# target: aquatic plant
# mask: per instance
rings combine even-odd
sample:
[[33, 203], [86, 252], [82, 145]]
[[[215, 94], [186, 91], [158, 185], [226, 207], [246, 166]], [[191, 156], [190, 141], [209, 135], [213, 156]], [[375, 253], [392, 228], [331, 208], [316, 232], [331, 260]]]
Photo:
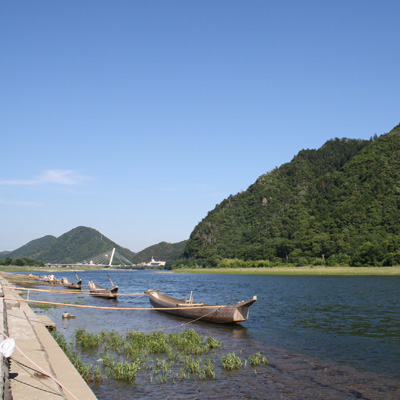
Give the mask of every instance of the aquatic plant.
[[52, 336], [76, 369], [78, 372], [86, 382], [93, 381], [100, 382], [103, 378], [100, 369], [97, 367], [95, 367], [91, 364], [85, 364], [79, 356], [77, 352], [73, 350], [71, 345], [68, 344], [64, 336], [56, 331], [52, 331]]
[[99, 366], [94, 366], [92, 370], [92, 379], [91, 381], [97, 382], [101, 382], [103, 380], [103, 376], [102, 374]]
[[127, 361], [122, 361], [118, 362], [112, 361], [107, 368], [107, 372], [115, 379], [121, 381], [131, 382], [134, 380], [137, 373], [139, 369], [139, 364], [135, 362], [132, 363]]
[[268, 364], [268, 360], [259, 353], [254, 353], [256, 354], [251, 355], [249, 359], [248, 360], [251, 366], [255, 367]]
[[205, 340], [192, 328], [184, 331], [180, 334], [176, 332], [168, 335], [168, 339], [171, 344], [172, 345], [181, 351], [186, 354], [191, 354], [200, 355], [208, 353], [211, 349], [218, 348], [222, 343], [217, 339], [212, 338], [211, 335]]
[[32, 302], [31, 307], [41, 309], [39, 310], [47, 311], [51, 309], [52, 308], [56, 308], [56, 306], [51, 304], [43, 303], [33, 303]]
[[149, 334], [148, 338], [147, 347], [149, 352], [155, 354], [161, 354], [166, 353], [169, 347], [168, 340], [167, 342], [167, 337], [164, 332], [160, 331], [156, 331]]
[[139, 349], [144, 349], [147, 345], [147, 336], [145, 333], [141, 332], [132, 331], [128, 331], [125, 336], [127, 341], [129, 341], [130, 345]]
[[132, 360], [130, 361], [142, 362], [147, 354], [147, 353], [148, 352], [143, 349], [139, 349], [136, 347], [130, 342], [124, 344], [124, 353], [127, 359]]
[[76, 343], [77, 344], [83, 348], [87, 349], [90, 348], [94, 348], [98, 347], [100, 343], [102, 338], [101, 338], [100, 334], [91, 333], [86, 331], [87, 330], [76, 330], [74, 335]]
[[214, 363], [211, 358], [207, 358], [205, 361], [204, 368], [204, 376], [206, 379], [209, 378], [215, 379], [216, 378], [216, 374], [214, 368]]
[[[114, 330], [97, 333], [93, 333], [82, 330], [76, 330], [74, 337], [76, 346], [83, 349], [97, 350], [101, 358], [101, 367], [89, 365], [85, 366], [65, 340], [61, 340], [61, 346], [70, 358], [85, 380], [98, 382], [102, 380], [102, 372], [112, 379], [129, 383], [134, 382], [141, 370], [140, 378], [148, 377], [151, 383], [163, 383], [170, 381], [189, 379], [216, 379], [216, 374], [214, 357], [207, 354], [222, 346], [221, 341], [211, 336], [203, 337], [191, 328], [180, 332], [166, 333], [162, 331], [155, 331], [148, 333], [130, 331], [123, 335]], [[259, 353], [251, 355], [246, 361], [234, 353], [227, 353], [220, 358], [220, 364], [225, 371], [238, 370], [247, 366], [247, 361], [254, 368], [268, 363], [267, 359]]]
[[245, 366], [247, 362], [246, 361], [243, 363], [242, 359], [233, 352], [231, 353], [225, 354], [221, 359], [221, 363], [224, 369], [229, 371], [234, 370], [240, 369], [244, 366]]
[[118, 353], [119, 354], [125, 342], [124, 337], [114, 330], [110, 330], [112, 331], [101, 331], [100, 334], [100, 338], [105, 348], [110, 349]]
[[221, 345], [221, 341], [218, 339], [213, 338], [210, 334], [207, 338], [206, 342], [206, 346], [208, 350], [214, 349], [220, 347]]

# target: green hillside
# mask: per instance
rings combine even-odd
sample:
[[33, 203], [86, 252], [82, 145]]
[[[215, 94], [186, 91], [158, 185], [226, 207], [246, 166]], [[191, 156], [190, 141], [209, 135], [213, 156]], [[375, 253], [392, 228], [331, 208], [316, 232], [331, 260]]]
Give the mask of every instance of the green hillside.
[[8, 254], [7, 257], [15, 258], [22, 257], [27, 257], [33, 254], [36, 254], [55, 240], [56, 240], [56, 237], [51, 235], [47, 235], [43, 237], [38, 239], [36, 239], [31, 241], [16, 250], [13, 251]]
[[232, 261], [221, 261], [226, 259], [253, 260], [266, 260], [263, 265], [290, 263], [305, 265], [326, 263], [330, 265], [342, 264], [359, 265], [392, 265], [400, 263], [400, 124], [389, 133], [369, 140], [340, 139], [336, 138], [327, 142], [319, 150], [302, 150], [290, 162], [262, 176], [245, 191], [226, 199], [213, 210], [195, 227], [185, 248], [182, 261], [207, 266], [232, 265]]
[[14, 258], [14, 253], [19, 254], [19, 257], [28, 257], [37, 260], [41, 260], [47, 263], [76, 263], [91, 259], [96, 256], [109, 251], [115, 248], [117, 252], [131, 261], [135, 253], [125, 248], [121, 247], [96, 230], [91, 228], [80, 226], [62, 235], [39, 248], [36, 248], [32, 251], [28, 251], [30, 248], [29, 243], [13, 252], [13, 256], [7, 255]]
[[134, 263], [137, 264], [144, 262], [148, 263], [152, 257], [158, 261], [169, 261], [177, 259], [182, 253], [187, 242], [187, 240], [176, 243], [172, 243], [162, 242], [158, 244], [149, 247], [135, 254], [133, 258]]

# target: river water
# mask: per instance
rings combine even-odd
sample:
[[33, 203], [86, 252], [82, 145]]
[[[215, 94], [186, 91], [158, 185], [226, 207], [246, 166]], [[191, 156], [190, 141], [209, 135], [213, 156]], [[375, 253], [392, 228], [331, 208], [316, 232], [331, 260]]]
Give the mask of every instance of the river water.
[[[249, 320], [240, 324], [225, 326], [202, 322], [198, 322], [185, 326], [196, 329], [200, 335], [211, 335], [222, 340], [225, 352], [234, 352], [245, 355], [261, 352], [269, 361], [268, 365], [258, 369], [256, 375], [251, 367], [230, 374], [219, 369], [215, 380], [192, 380], [159, 384], [136, 382], [129, 385], [107, 380], [101, 384], [92, 384], [92, 388], [99, 399], [220, 399], [383, 399], [400, 399], [400, 276], [303, 276], [179, 274], [150, 271], [111, 271], [110, 275], [113, 282], [119, 286], [120, 293], [143, 293], [147, 288], [160, 289], [164, 293], [181, 299], [193, 293], [194, 300], [210, 304], [228, 304], [258, 296], [258, 301], [251, 307]], [[109, 329], [125, 332], [129, 330], [148, 331], [155, 329], [180, 330], [187, 320], [153, 311], [109, 311], [61, 307], [46, 312], [56, 323], [59, 331], [69, 339], [76, 328], [94, 331]], [[130, 307], [149, 307], [148, 297], [120, 296], [118, 301], [95, 298], [78, 293], [74, 295], [31, 293], [29, 298], [73, 303], [77, 301], [88, 305]], [[85, 285], [90, 279], [103, 286], [109, 286], [108, 275], [103, 271], [78, 272]], [[73, 272], [55, 273], [56, 279], [65, 276], [72, 280], [76, 280]], [[65, 311], [76, 315], [75, 319], [63, 320], [60, 315]]]

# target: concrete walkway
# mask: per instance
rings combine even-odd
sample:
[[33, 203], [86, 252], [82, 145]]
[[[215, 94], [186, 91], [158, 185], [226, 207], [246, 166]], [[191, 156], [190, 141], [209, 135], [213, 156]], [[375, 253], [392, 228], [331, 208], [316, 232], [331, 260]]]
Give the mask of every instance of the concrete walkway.
[[[15, 340], [17, 347], [11, 357], [11, 363], [9, 373], [11, 392], [13, 400], [57, 400], [64, 399], [95, 400], [96, 397], [65, 355], [47, 329], [42, 319], [31, 310], [27, 303], [19, 302], [20, 297], [17, 289], [10, 289], [11, 283], [0, 277], [0, 283], [4, 297], [0, 297], [0, 310], [3, 314], [5, 323], [4, 327], [8, 332], [2, 331]], [[63, 389], [52, 379], [46, 376], [42, 372], [35, 364], [62, 383]]]

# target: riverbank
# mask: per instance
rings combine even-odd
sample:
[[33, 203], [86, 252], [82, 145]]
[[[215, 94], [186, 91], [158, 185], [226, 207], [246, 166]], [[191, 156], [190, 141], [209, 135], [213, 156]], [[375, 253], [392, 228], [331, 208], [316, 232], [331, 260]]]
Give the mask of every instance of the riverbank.
[[260, 268], [194, 268], [196, 269], [185, 268], [173, 270], [174, 273], [212, 274], [231, 274], [254, 275], [339, 275], [359, 276], [366, 275], [370, 276], [389, 275], [400, 275], [400, 266], [388, 267], [355, 267], [341, 266], [335, 267], [315, 266], [306, 266], [304, 267], [282, 267]]
[[79, 399], [96, 400], [96, 397], [73, 366], [47, 329], [48, 319], [34, 313], [26, 303], [20, 302], [21, 298], [16, 287], [10, 282], [3, 278], [8, 275], [3, 273], [0, 277], [0, 286], [1, 290], [0, 305], [4, 320], [3, 333], [15, 340], [16, 347], [10, 358], [9, 370], [4, 372], [3, 378], [9, 378], [12, 400], [53, 400], [60, 399], [75, 400]]
[[7, 265], [9, 266], [0, 266], [0, 273], [3, 272], [44, 272], [42, 273], [50, 272], [70, 272], [91, 271], [112, 270], [112, 268], [89, 267], [87, 266], [79, 266], [79, 268], [61, 267], [52, 267], [48, 266], [44, 267], [20, 266]]

